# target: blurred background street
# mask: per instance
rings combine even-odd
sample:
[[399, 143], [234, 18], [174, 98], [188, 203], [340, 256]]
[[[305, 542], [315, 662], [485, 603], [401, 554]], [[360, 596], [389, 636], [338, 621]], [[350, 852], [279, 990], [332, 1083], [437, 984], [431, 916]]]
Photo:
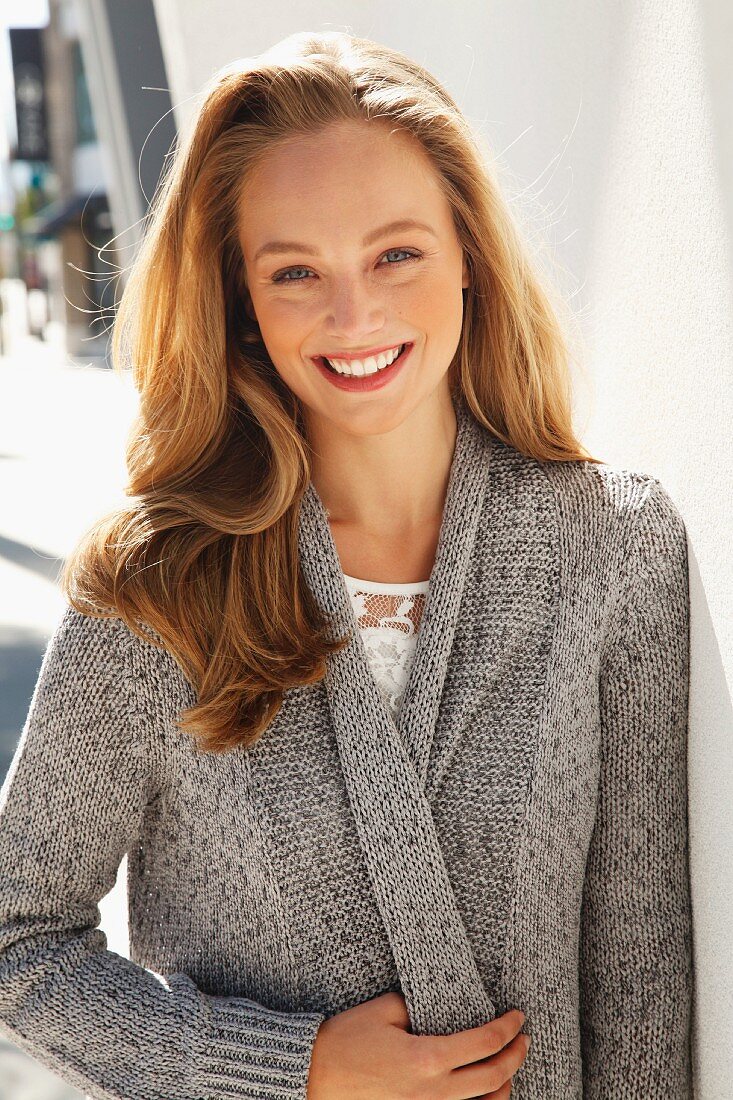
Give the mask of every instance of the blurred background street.
[[0, 590], [3, 594], [3, 611], [0, 629], [2, 692], [0, 769], [5, 772], [28, 706], [40, 652], [64, 604], [55, 580], [61, 563], [84, 529], [102, 512], [113, 506], [124, 481], [124, 435], [135, 406], [134, 393], [126, 380], [105, 367], [70, 364], [59, 347], [30, 337], [18, 342], [15, 352], [0, 361], [0, 498], [3, 502], [0, 532]]

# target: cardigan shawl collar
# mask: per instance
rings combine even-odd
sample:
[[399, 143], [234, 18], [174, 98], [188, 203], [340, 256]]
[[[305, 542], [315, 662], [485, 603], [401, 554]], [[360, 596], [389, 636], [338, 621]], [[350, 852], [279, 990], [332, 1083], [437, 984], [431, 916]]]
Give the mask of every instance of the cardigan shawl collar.
[[[497, 1014], [478, 970], [446, 868], [431, 811], [431, 799], [442, 774], [456, 748], [455, 739], [467, 723], [451, 723], [451, 715], [464, 712], [488, 667], [470, 669], [478, 675], [446, 679], [467, 573], [487, 484], [493, 437], [477, 422], [460, 397], [456, 404], [457, 432], [436, 556], [412, 665], [397, 724], [372, 675], [324, 508], [312, 481], [307, 486], [300, 513], [299, 543], [304, 574], [310, 588], [341, 634], [351, 630], [350, 644], [327, 660], [325, 687], [351, 806], [376, 898], [393, 953], [413, 1030], [415, 1034], [450, 1034], [459, 1022], [464, 1029], [487, 1022]], [[503, 605], [503, 620], [491, 624], [497, 639], [507, 634], [512, 611], [509, 601]]]

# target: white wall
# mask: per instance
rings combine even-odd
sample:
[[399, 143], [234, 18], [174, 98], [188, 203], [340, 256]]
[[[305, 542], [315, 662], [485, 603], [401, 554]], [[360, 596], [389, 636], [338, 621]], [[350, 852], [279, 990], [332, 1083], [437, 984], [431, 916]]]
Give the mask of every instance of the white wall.
[[733, 341], [731, 327], [733, 252], [733, 7], [721, 0], [638, 0], [613, 3], [541, 0], [354, 2], [275, 0], [245, 12], [231, 0], [155, 0], [178, 126], [186, 130], [198, 103], [197, 93], [218, 67], [240, 56], [254, 55], [296, 29], [341, 29], [383, 41], [424, 63], [447, 87], [505, 165], [505, 184], [529, 233], [545, 237], [565, 273], [558, 276], [582, 320], [590, 385], [578, 377], [578, 430], [592, 453], [612, 463], [653, 473], [661, 479], [684, 515], [689, 535], [692, 603], [692, 662], [689, 777], [697, 991], [695, 1056], [697, 1100], [728, 1100], [733, 1094], [733, 813], [729, 791], [733, 790], [733, 574], [729, 552], [733, 537]]

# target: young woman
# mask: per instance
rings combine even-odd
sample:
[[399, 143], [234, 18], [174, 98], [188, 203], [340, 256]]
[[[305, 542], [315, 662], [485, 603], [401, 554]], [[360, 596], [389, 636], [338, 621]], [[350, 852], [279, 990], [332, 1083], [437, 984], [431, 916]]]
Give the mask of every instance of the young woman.
[[[298, 1097], [319, 1100], [506, 1098], [685, 1098], [690, 1095], [691, 933], [686, 802], [688, 583], [685, 523], [655, 475], [612, 467], [588, 455], [572, 433], [567, 344], [557, 311], [456, 103], [422, 67], [380, 44], [335, 33], [293, 35], [264, 55], [219, 72], [159, 194], [122, 299], [114, 339], [115, 364], [131, 363], [142, 404], [127, 447], [130, 506], [102, 519], [77, 548], [62, 578], [69, 604], [50, 641], [3, 795], [0, 819], [0, 1025], [7, 1036], [91, 1097], [143, 1100]], [[108, 951], [97, 908], [128, 855], [130, 960]]]

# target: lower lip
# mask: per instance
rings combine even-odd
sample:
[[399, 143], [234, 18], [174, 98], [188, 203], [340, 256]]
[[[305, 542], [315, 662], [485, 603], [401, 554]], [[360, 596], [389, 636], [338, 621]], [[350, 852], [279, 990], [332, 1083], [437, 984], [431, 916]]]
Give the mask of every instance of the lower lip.
[[331, 383], [339, 389], [358, 392], [376, 390], [386, 385], [398, 375], [407, 360], [414, 345], [410, 343], [406, 345], [401, 355], [389, 366], [364, 377], [347, 376], [332, 372], [320, 359], [315, 360], [315, 364], [322, 375]]

